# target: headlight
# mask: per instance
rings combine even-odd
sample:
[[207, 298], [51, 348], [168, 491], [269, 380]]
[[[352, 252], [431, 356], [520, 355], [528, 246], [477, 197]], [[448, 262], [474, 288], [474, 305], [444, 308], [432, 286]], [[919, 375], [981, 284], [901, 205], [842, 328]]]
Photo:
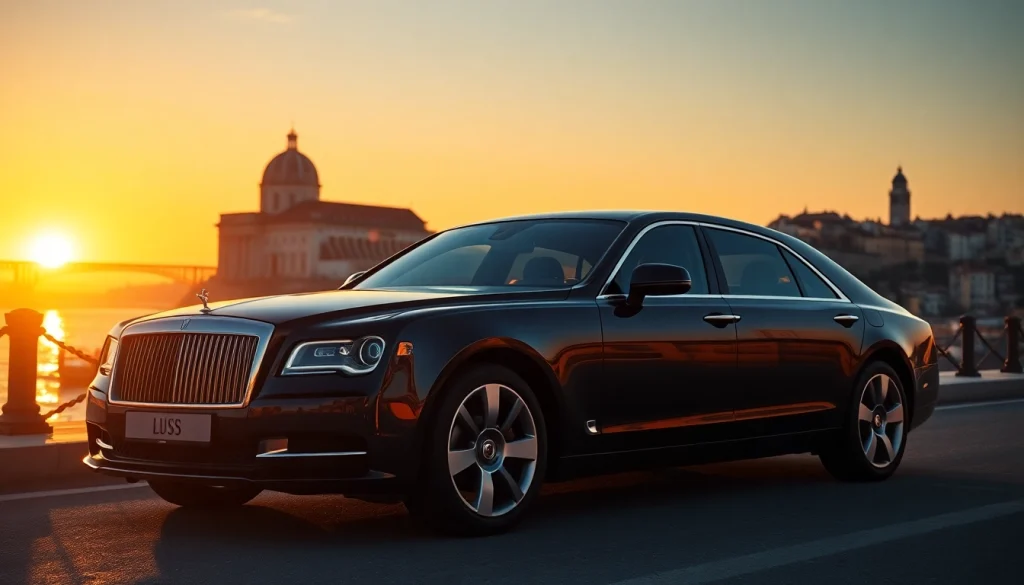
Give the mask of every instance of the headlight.
[[100, 357], [99, 373], [104, 376], [108, 376], [111, 374], [118, 345], [118, 340], [112, 337], [108, 336]]
[[380, 362], [384, 355], [385, 343], [380, 337], [368, 336], [353, 340], [336, 340], [305, 342], [300, 344], [292, 351], [282, 371], [282, 375], [308, 374], [342, 372], [349, 374], [365, 374], [373, 370]]

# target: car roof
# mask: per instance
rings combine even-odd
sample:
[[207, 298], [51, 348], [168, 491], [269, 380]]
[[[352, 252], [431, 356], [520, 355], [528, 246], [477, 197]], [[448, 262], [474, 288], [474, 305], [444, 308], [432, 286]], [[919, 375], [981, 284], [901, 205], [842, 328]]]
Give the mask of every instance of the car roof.
[[631, 223], [636, 222], [647, 223], [670, 220], [704, 222], [744, 229], [757, 233], [775, 235], [775, 230], [762, 226], [726, 217], [680, 211], [656, 210], [580, 210], [576, 211], [568, 211], [528, 214], [504, 217], [497, 217], [464, 225], [478, 225], [506, 221], [557, 219], [617, 220]]

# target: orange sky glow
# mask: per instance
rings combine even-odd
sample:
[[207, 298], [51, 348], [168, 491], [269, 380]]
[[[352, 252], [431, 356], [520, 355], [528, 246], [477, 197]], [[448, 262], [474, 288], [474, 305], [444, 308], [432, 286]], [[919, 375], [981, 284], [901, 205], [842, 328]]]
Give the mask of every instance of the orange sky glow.
[[900, 164], [910, 180], [913, 216], [1024, 212], [1024, 39], [1013, 29], [1024, 9], [1004, 2], [819, 3], [806, 2], [439, 2], [410, 5], [398, 2], [180, 2], [100, 3], [45, 0], [0, 7], [0, 259], [26, 259], [38, 234], [58, 232], [74, 243], [76, 258], [96, 261], [215, 264], [218, 213], [256, 210], [262, 167], [285, 146], [285, 135], [294, 121], [299, 148], [317, 164], [326, 200], [411, 207], [435, 230], [491, 217], [562, 209], [659, 208], [723, 215], [762, 224], [782, 213], [831, 208], [859, 217], [886, 218], [889, 181]]

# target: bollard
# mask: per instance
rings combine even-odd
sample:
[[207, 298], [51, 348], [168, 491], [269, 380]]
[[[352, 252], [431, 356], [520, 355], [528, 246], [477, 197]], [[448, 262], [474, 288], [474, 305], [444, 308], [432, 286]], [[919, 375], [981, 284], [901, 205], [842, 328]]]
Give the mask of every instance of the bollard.
[[1020, 359], [1021, 323], [1021, 318], [1016, 316], [1008, 316], [1004, 318], [1007, 343], [1006, 358], [1000, 371], [1006, 373], [1024, 373]]
[[961, 332], [961, 346], [962, 352], [961, 361], [956, 376], [973, 377], [981, 376], [977, 369], [976, 364], [975, 344], [977, 332], [976, 318], [970, 315], [965, 315], [960, 318]]
[[17, 309], [5, 315], [9, 340], [8, 385], [7, 403], [3, 407], [0, 416], [0, 435], [49, 434], [53, 429], [42, 417], [36, 399], [37, 366], [38, 356], [38, 340], [42, 327], [43, 315], [30, 309]]

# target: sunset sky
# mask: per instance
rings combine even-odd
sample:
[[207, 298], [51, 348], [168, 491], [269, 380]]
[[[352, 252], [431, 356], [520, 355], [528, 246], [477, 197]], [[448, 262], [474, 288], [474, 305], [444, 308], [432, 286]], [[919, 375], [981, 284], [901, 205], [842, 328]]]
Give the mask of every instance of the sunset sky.
[[763, 224], [782, 213], [828, 208], [860, 217], [886, 217], [888, 183], [900, 163], [910, 181], [913, 216], [1024, 211], [1024, 1], [863, 0], [469, 1], [396, 2], [391, 0], [278, 2], [1, 0], [0, 13], [0, 259], [23, 259], [33, 238], [49, 231], [72, 239], [76, 258], [103, 261], [214, 264], [218, 213], [257, 210], [259, 181], [265, 164], [285, 147], [285, 136], [294, 121], [299, 148], [317, 164], [326, 200], [412, 207], [435, 230], [485, 218], [558, 209], [657, 208], [714, 213]]

